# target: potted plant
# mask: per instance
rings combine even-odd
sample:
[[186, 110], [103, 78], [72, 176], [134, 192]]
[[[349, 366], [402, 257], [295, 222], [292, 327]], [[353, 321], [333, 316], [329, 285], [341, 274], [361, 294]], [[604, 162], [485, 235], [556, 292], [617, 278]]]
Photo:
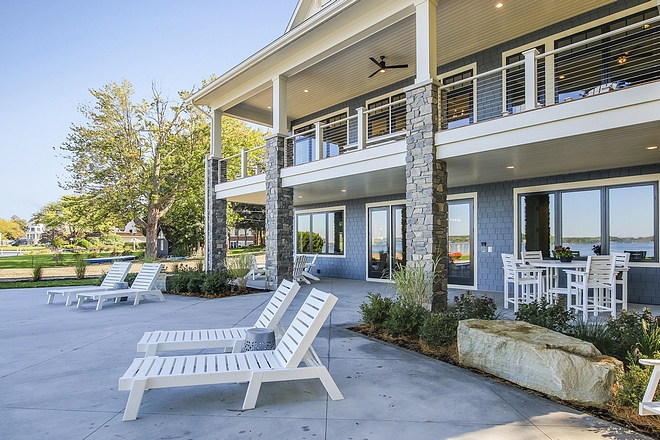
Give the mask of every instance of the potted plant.
[[574, 255], [570, 248], [571, 247], [555, 246], [553, 253], [554, 253], [555, 258], [557, 258], [562, 262], [571, 262], [573, 259]]

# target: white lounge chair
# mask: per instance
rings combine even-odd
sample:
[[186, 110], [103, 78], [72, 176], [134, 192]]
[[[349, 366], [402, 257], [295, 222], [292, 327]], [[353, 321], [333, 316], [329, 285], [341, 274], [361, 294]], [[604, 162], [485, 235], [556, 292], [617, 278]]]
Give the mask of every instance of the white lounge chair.
[[312, 274], [312, 271], [315, 266], [316, 260], [319, 254], [315, 254], [311, 262], [307, 263], [306, 261], [305, 267], [302, 273], [303, 276], [308, 279], [316, 281], [320, 281], [320, 279], [316, 276]]
[[304, 255], [297, 255], [294, 259], [294, 265], [292, 277], [294, 281], [299, 282], [305, 282], [306, 284], [310, 284], [309, 280], [304, 276], [304, 271], [307, 264], [307, 257]]
[[141, 299], [148, 295], [157, 295], [161, 302], [165, 300], [160, 290], [153, 288], [157, 278], [162, 268], [162, 264], [156, 263], [145, 263], [142, 267], [130, 288], [107, 291], [88, 291], [77, 294], [78, 302], [76, 307], [81, 308], [86, 299], [97, 300], [97, 305], [96, 310], [101, 310], [103, 306], [103, 302], [108, 299], [115, 299], [116, 304], [122, 297], [135, 296], [134, 305], [138, 305]]
[[[146, 352], [145, 356], [154, 356], [159, 351], [193, 349], [220, 348], [231, 349], [235, 352], [240, 350], [246, 337], [246, 332], [250, 327], [240, 328], [191, 330], [171, 331], [158, 331], [146, 332], [137, 345], [137, 352]], [[291, 303], [300, 288], [299, 284], [284, 279], [259, 317], [253, 327], [258, 328], [266, 328], [274, 330], [277, 337], [281, 337], [284, 333], [280, 320]]]
[[650, 415], [660, 415], [660, 402], [653, 401], [660, 379], [660, 360], [656, 359], [639, 359], [640, 364], [654, 367], [647, 387], [643, 398], [639, 405], [639, 415], [643, 416]]
[[258, 264], [255, 255], [252, 255], [252, 259], [250, 272], [245, 277], [252, 276], [253, 281], [254, 280], [255, 280], [257, 276], [265, 276], [266, 274], [266, 269]]
[[129, 262], [114, 262], [100, 286], [77, 286], [53, 289], [47, 291], [48, 298], [47, 300], [47, 304], [52, 304], [54, 296], [61, 293], [65, 298], [65, 305], [70, 306], [77, 293], [80, 293], [86, 291], [106, 291], [114, 289], [114, 284], [118, 282], [123, 282], [132, 264]]
[[254, 409], [262, 383], [302, 379], [319, 378], [332, 400], [341, 400], [343, 396], [326, 368], [319, 360], [316, 365], [300, 367], [301, 361], [337, 301], [334, 295], [313, 289], [279, 343], [275, 350], [191, 356], [157, 357], [157, 356], [135, 359], [127, 371], [119, 380], [119, 390], [130, 390], [129, 396], [123, 417], [124, 421], [136, 419], [144, 392], [147, 389], [243, 382], [248, 382], [247, 390], [243, 405], [243, 410]]

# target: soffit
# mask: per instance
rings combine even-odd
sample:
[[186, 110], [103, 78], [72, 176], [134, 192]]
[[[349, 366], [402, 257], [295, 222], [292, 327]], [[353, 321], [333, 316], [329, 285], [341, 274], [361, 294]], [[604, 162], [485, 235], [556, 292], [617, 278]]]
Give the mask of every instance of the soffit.
[[[413, 14], [369, 36], [301, 71], [289, 76], [287, 98], [289, 119], [297, 119], [401, 81], [411, 85], [415, 74], [415, 18]], [[438, 5], [437, 30], [438, 65], [444, 65], [501, 43], [515, 39], [536, 30], [613, 2], [613, 0], [503, 0], [504, 7], [495, 9], [495, 1], [473, 0], [441, 0]], [[243, 105], [269, 111], [268, 106], [272, 106], [272, 89], [266, 89], [243, 101]], [[389, 70], [385, 73], [368, 78], [377, 68], [368, 58], [385, 56], [387, 64], [410, 64], [407, 69]], [[304, 37], [312, 44], [316, 32], [311, 32]], [[323, 26], [332, 26], [333, 19], [329, 19]], [[226, 109], [227, 114], [232, 114], [231, 109]], [[284, 72], [272, 72], [272, 76]], [[253, 69], [261, 68], [258, 63]], [[350, 8], [345, 13], [352, 13]]]

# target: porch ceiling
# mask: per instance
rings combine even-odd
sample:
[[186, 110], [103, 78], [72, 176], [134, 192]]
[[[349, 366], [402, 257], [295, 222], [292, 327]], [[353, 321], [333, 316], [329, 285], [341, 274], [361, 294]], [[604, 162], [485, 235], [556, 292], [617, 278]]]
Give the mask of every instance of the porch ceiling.
[[[271, 72], [271, 77], [278, 74], [284, 74], [289, 77], [287, 95], [289, 120], [295, 120], [395, 83], [412, 84], [415, 73], [415, 16], [411, 15], [387, 27], [374, 30], [367, 36], [346, 48], [335, 53], [329, 53], [320, 61], [300, 71], [282, 72]], [[615, 0], [556, 0], [552, 1], [504, 0], [504, 7], [496, 9], [495, 2], [485, 2], [481, 0], [440, 0], [437, 11], [437, 32], [438, 64], [443, 65], [493, 46], [516, 38], [538, 29], [613, 2]], [[225, 113], [243, 119], [270, 126], [272, 118], [272, 88], [261, 88], [233, 107], [225, 109]], [[385, 56], [387, 64], [408, 64], [409, 68], [392, 70], [367, 78], [377, 68], [368, 58], [375, 57]], [[320, 32], [316, 30], [305, 36], [312, 45]], [[323, 26], [332, 26], [333, 19], [329, 19]], [[353, 7], [344, 13], [350, 14]], [[362, 0], [366, 3], [376, 0]], [[260, 69], [258, 63], [253, 69]]]

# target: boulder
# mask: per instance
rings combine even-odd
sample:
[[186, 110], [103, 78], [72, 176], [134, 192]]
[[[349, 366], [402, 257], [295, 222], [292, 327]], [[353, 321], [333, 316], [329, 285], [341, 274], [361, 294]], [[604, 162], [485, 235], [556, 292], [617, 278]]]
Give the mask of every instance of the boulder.
[[617, 369], [622, 367], [622, 363], [613, 357], [603, 356], [591, 343], [567, 336], [542, 327], [519, 321], [469, 319], [459, 322], [457, 341], [460, 363], [487, 372], [525, 387], [568, 401], [583, 405], [603, 407], [612, 399], [612, 387], [614, 383]]

